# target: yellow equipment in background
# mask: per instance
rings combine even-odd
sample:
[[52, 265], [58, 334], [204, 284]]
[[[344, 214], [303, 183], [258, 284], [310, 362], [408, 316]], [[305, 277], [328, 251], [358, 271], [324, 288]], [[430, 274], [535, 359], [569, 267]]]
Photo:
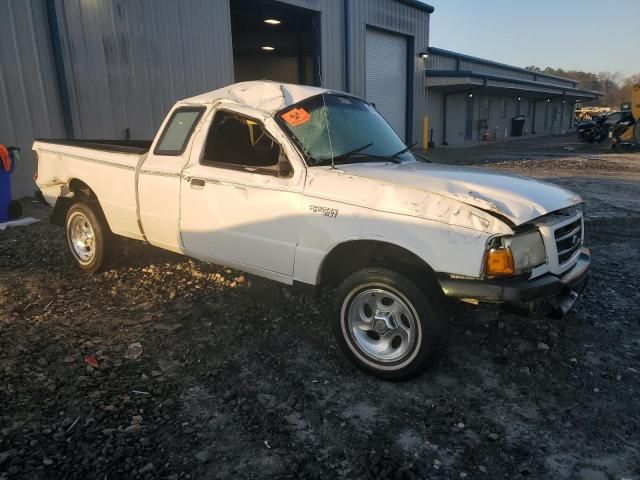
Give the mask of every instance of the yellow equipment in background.
[[640, 147], [640, 84], [634, 84], [631, 89], [631, 112], [633, 117], [633, 121], [625, 122], [618, 125], [615, 129], [610, 132], [610, 136], [612, 141], [612, 148], [627, 146]]
[[631, 108], [632, 114], [637, 123], [640, 119], [640, 84], [636, 84], [632, 86], [631, 103]]

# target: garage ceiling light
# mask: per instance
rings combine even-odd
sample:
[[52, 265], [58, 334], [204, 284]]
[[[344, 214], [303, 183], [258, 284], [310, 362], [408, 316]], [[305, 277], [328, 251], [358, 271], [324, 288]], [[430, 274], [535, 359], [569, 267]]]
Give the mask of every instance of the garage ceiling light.
[[264, 51], [274, 51], [275, 49], [274, 47], [270, 46], [263, 46], [260, 48]]
[[266, 19], [265, 18], [264, 23], [266, 23], [272, 25], [277, 25], [281, 24], [281, 21], [276, 19], [270, 18]]

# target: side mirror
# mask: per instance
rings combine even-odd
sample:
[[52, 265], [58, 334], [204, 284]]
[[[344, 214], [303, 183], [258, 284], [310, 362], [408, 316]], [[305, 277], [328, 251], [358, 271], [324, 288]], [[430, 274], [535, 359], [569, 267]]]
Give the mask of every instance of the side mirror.
[[292, 176], [293, 172], [291, 165], [286, 156], [281, 150], [279, 155], [278, 162], [278, 168], [277, 173], [279, 178], [288, 178]]
[[278, 176], [282, 178], [289, 178], [292, 176], [293, 172], [292, 168], [288, 162], [287, 162], [279, 164]]

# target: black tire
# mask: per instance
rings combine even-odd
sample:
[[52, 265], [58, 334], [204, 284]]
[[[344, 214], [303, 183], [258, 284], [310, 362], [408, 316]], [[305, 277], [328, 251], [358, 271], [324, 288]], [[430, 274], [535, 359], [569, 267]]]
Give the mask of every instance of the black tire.
[[8, 216], [9, 220], [16, 220], [20, 218], [22, 214], [23, 210], [21, 203], [20, 202], [14, 200], [9, 203], [8, 208]]
[[[65, 223], [65, 229], [68, 247], [72, 256], [80, 268], [89, 273], [95, 273], [107, 267], [111, 260], [115, 241], [115, 237], [110, 230], [99, 206], [93, 202], [81, 202], [72, 205], [67, 212]], [[71, 232], [76, 226], [85, 226], [91, 230], [93, 240], [75, 244], [73, 238], [79, 235]], [[87, 254], [83, 258], [82, 250]], [[82, 243], [87, 247], [81, 248]]]
[[[357, 367], [369, 374], [385, 380], [400, 381], [411, 379], [423, 373], [440, 358], [446, 347], [449, 335], [449, 318], [444, 297], [435, 281], [424, 283], [432, 285], [429, 291], [423, 291], [407, 276], [385, 268], [367, 268], [355, 272], [345, 279], [336, 291], [333, 325], [334, 334], [338, 343], [345, 354]], [[373, 353], [369, 352], [386, 344], [388, 348]], [[371, 303], [377, 304], [376, 311], [372, 310]]]

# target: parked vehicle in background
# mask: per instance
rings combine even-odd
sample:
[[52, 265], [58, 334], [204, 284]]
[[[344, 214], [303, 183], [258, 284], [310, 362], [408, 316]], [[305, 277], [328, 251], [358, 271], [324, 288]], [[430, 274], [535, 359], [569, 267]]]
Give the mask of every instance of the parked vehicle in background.
[[477, 169], [431, 164], [414, 155], [372, 105], [350, 94], [310, 87], [261, 81], [241, 83], [178, 102], [170, 111], [152, 142], [37, 140], [33, 147], [38, 159], [37, 182], [46, 201], [53, 206], [52, 221], [65, 227], [69, 249], [81, 269], [93, 273], [104, 267], [117, 250], [116, 236], [126, 236], [205, 261], [228, 266], [307, 290], [336, 286], [332, 327], [345, 354], [362, 370], [388, 380], [410, 379], [435, 362], [444, 349], [449, 333], [448, 299], [508, 305], [524, 312], [539, 307], [560, 316], [570, 309], [586, 283], [591, 257], [584, 245], [584, 227], [580, 196], [554, 185]]
[[595, 117], [591, 120], [577, 123], [576, 126], [578, 137], [581, 141], [590, 143], [597, 142], [599, 143], [608, 138], [612, 138], [611, 132], [619, 130], [619, 127], [626, 127], [630, 124], [627, 122], [633, 122], [633, 117], [631, 111], [619, 111]]
[[603, 130], [603, 125], [606, 120], [606, 114], [596, 116], [591, 120], [579, 122], [576, 125], [576, 130], [578, 135], [578, 139], [583, 142], [593, 143], [594, 142], [603, 142], [607, 137], [607, 133]]

